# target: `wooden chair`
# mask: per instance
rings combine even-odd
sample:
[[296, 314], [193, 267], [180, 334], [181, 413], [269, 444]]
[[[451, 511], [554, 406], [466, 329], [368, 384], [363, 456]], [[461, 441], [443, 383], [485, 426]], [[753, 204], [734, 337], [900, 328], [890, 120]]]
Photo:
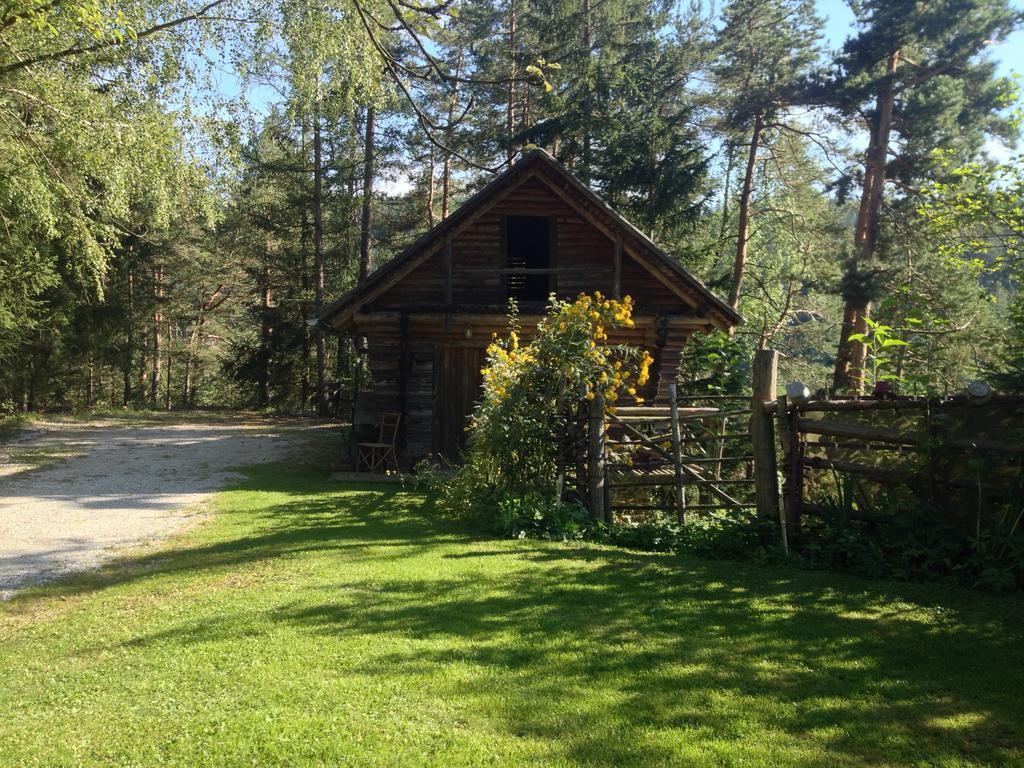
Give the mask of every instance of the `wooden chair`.
[[373, 472], [390, 468], [398, 471], [396, 447], [401, 414], [397, 413], [380, 413], [377, 418], [378, 437], [376, 442], [363, 442], [357, 443], [357, 459], [356, 470], [360, 471], [365, 467], [366, 471]]

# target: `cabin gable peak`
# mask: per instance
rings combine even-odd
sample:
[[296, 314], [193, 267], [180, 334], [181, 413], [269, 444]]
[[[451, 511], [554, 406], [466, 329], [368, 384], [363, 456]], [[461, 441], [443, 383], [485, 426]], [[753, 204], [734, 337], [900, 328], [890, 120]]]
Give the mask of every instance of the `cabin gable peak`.
[[[464, 202], [456, 211], [414, 241], [403, 252], [378, 268], [361, 284], [324, 308], [315, 322], [338, 332], [352, 329], [357, 313], [403, 282], [420, 277], [432, 256], [441, 262], [431, 273], [444, 272], [443, 304], [452, 305], [452, 272], [459, 269], [460, 249], [453, 255], [452, 242], [473, 229], [487, 234], [496, 260], [504, 295], [532, 301], [553, 284], [558, 271], [559, 248], [555, 246], [555, 218], [579, 220], [609, 240], [622, 260], [629, 260], [658, 281], [663, 291], [674, 295], [696, 316], [706, 319], [706, 327], [727, 330], [742, 321], [738, 313], [542, 149], [530, 151]], [[556, 217], [541, 210], [517, 208], [516, 193], [526, 183], [536, 198], [539, 184], [563, 215]], [[573, 235], [559, 232], [563, 240]], [[486, 279], [499, 279], [487, 274]]]

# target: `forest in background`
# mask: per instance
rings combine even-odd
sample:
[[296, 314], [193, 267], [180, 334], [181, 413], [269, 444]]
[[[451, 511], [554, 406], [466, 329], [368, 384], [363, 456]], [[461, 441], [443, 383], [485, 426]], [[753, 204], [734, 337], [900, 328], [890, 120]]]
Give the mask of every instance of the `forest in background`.
[[364, 371], [352, 340], [323, 335], [308, 322], [323, 304], [355, 285], [532, 146], [545, 148], [740, 311], [747, 322], [733, 334], [694, 339], [680, 374], [691, 392], [743, 392], [753, 351], [766, 345], [784, 352], [783, 377], [840, 392], [886, 387], [909, 393], [947, 393], [982, 377], [1004, 392], [1024, 390], [1024, 299], [1021, 294], [1024, 162], [1015, 150], [1022, 121], [1016, 80], [999, 77], [986, 49], [1020, 25], [1022, 14], [1005, 0], [866, 0], [852, 5], [857, 21], [840, 50], [824, 45], [821, 20], [808, 0], [734, 0], [723, 7], [642, 0], [283, 0], [127, 0], [6, 0], [0, 7], [0, 412], [116, 407], [249, 407], [343, 415]]

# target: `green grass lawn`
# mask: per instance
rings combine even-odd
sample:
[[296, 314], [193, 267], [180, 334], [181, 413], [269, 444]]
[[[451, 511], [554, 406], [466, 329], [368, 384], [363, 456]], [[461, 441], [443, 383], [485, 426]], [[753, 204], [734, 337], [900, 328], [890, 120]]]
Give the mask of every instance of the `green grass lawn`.
[[622, 551], [594, 545], [488, 540], [441, 518], [422, 495], [396, 486], [340, 487], [315, 470], [261, 469], [240, 489], [218, 495], [209, 522], [161, 549], [0, 604], [0, 766], [289, 766], [839, 765], [1024, 765], [1024, 612], [1020, 601], [861, 581], [834, 575]]

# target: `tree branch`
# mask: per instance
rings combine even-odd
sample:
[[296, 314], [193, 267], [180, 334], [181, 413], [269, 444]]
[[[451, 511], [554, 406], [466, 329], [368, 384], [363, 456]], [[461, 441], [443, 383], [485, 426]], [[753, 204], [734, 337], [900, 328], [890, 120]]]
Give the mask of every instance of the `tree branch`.
[[188, 15], [157, 24], [121, 40], [107, 40], [86, 46], [78, 44], [69, 47], [62, 50], [34, 56], [0, 67], [0, 73], [7, 73], [21, 70], [39, 63], [58, 60], [70, 57], [92, 53], [120, 46], [128, 42], [134, 42], [152, 36], [193, 21], [202, 20], [209, 11], [223, 4], [227, 0], [214, 0], [195, 12]]

